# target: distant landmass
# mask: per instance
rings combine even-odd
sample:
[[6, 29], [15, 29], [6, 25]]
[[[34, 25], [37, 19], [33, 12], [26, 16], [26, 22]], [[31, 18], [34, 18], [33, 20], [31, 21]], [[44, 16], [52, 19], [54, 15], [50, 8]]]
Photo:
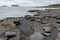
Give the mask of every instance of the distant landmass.
[[19, 5], [11, 5], [11, 7], [19, 7]]
[[60, 4], [51, 4], [53, 5], [49, 5], [48, 7], [60, 7]]
[[7, 7], [7, 5], [3, 5], [2, 7]]
[[36, 6], [36, 8], [60, 8], [60, 4], [53, 4], [46, 6], [42, 6], [40, 7], [41, 6]]
[[53, 5], [43, 6], [45, 7], [56, 8], [60, 8], [60, 4], [51, 4]]

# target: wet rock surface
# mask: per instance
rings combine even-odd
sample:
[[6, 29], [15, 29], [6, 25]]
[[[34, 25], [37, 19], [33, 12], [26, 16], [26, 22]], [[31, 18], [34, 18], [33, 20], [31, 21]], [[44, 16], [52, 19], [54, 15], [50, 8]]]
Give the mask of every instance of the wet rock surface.
[[[42, 10], [38, 11], [35, 10], [35, 11], [32, 12], [35, 12], [36, 11], [36, 13], [38, 13], [33, 15], [34, 16], [28, 15], [27, 15], [24, 17], [12, 17], [4, 19], [0, 21], [0, 40], [5, 40], [6, 37], [8, 38], [6, 40], [60, 40], [60, 39], [57, 38], [60, 38], [58, 35], [58, 34], [60, 31], [60, 15], [59, 17], [60, 13], [60, 9], [53, 9], [55, 10], [51, 9], [47, 9], [49, 10], [40, 11]], [[9, 37], [9, 36], [13, 36], [13, 37]], [[14, 36], [14, 35], [15, 35], [16, 36]]]
[[30, 40], [44, 40], [45, 37], [40, 33], [36, 32], [38, 33], [35, 33], [30, 36]]

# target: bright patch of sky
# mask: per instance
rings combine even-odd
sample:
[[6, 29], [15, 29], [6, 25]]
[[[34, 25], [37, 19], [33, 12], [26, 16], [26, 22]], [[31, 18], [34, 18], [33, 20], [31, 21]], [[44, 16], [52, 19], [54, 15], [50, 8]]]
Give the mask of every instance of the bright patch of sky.
[[60, 0], [0, 0], [0, 5], [8, 5], [8, 6], [13, 4], [17, 4], [21, 6], [40, 6], [52, 4], [59, 4], [60, 2]]

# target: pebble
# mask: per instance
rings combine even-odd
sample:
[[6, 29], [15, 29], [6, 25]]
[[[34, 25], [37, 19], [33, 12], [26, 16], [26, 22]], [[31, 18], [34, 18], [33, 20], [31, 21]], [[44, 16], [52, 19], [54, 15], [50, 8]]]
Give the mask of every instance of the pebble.
[[12, 36], [16, 36], [16, 33], [14, 32], [7, 31], [9, 32], [5, 32], [5, 36], [7, 37]]
[[46, 32], [51, 32], [52, 29], [49, 27], [43, 27], [43, 30]]

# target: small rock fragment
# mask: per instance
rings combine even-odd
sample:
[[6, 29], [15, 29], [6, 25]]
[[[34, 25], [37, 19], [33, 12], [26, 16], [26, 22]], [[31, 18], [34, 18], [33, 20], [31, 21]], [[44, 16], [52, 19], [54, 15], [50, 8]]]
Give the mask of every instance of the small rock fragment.
[[46, 36], [50, 36], [50, 34], [48, 33], [42, 33], [42, 35]]

